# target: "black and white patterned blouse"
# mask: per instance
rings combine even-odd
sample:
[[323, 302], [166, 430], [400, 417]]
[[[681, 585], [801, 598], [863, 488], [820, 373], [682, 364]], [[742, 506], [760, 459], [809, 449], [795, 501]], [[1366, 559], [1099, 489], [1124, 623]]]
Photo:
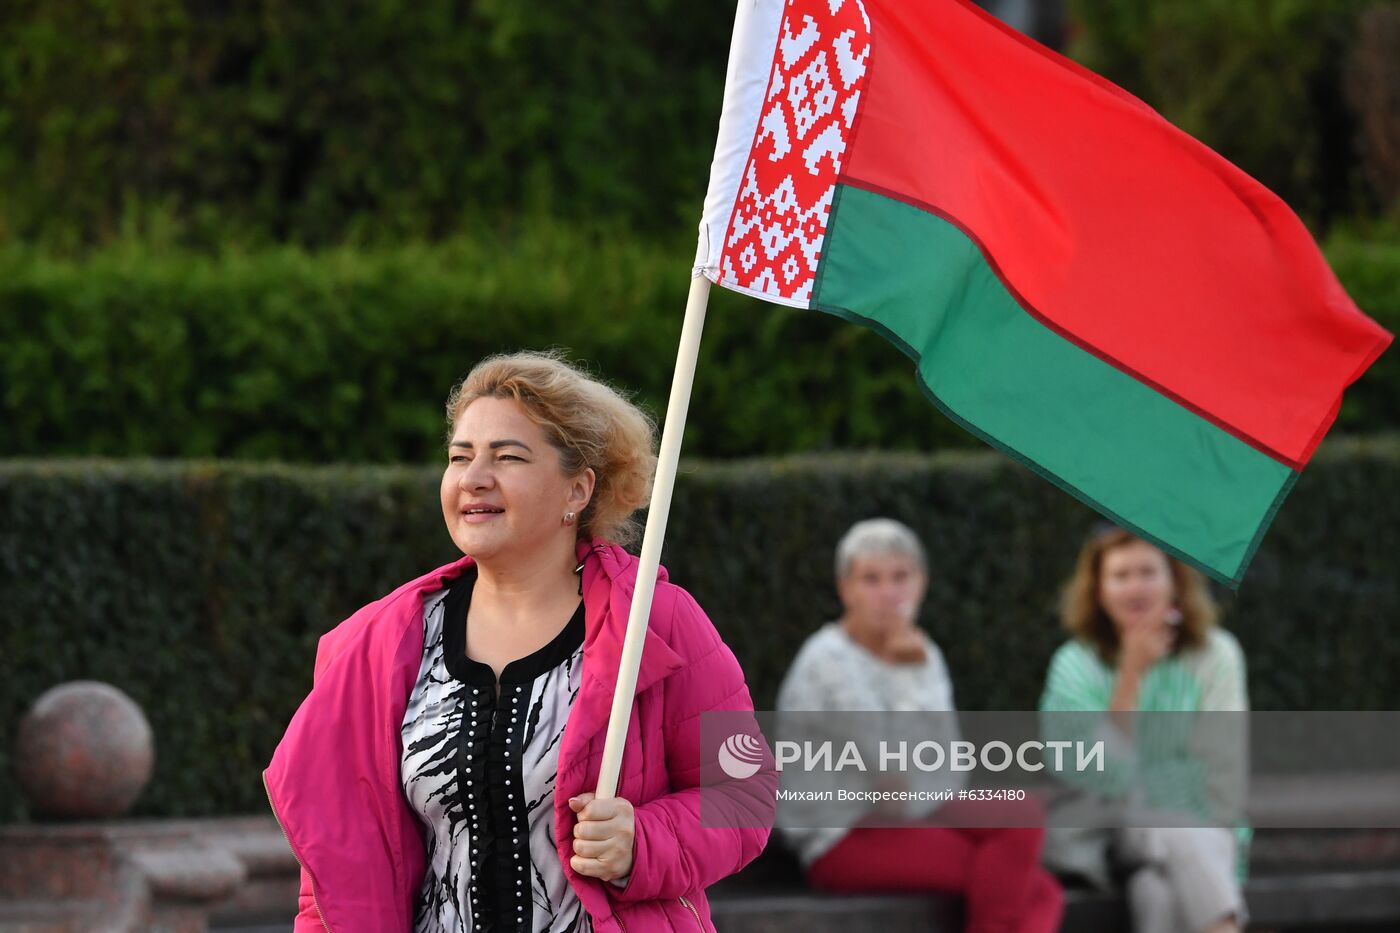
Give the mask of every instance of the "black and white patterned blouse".
[[583, 604], [552, 642], [503, 668], [499, 698], [493, 668], [466, 656], [466, 617], [476, 573], [474, 566], [424, 602], [425, 652], [402, 726], [403, 751], [401, 773], [408, 801], [426, 826], [427, 870], [415, 910], [414, 933], [592, 933], [591, 921], [564, 875], [554, 839], [554, 787], [562, 732], [582, 681]]

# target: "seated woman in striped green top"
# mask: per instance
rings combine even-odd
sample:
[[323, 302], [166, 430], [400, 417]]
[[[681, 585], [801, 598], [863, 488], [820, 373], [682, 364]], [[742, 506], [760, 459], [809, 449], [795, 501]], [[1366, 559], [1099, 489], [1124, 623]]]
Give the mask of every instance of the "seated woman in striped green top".
[[[1105, 740], [1107, 765], [1103, 773], [1059, 774], [1080, 792], [1080, 801], [1119, 807], [1117, 814], [1132, 813], [1118, 828], [1050, 828], [1043, 858], [1051, 869], [1106, 886], [1113, 875], [1127, 875], [1127, 893], [1137, 933], [1232, 933], [1243, 928], [1246, 918], [1240, 887], [1246, 869], [1249, 830], [1237, 816], [1244, 780], [1243, 712], [1248, 709], [1242, 651], [1234, 637], [1216, 626], [1216, 608], [1198, 572], [1120, 527], [1100, 526], [1082, 548], [1074, 575], [1065, 587], [1060, 615], [1073, 637], [1053, 655], [1040, 705], [1045, 731], [1062, 738], [1075, 731]], [[1242, 715], [1206, 717], [1193, 715], [1205, 711], [1232, 711]]]

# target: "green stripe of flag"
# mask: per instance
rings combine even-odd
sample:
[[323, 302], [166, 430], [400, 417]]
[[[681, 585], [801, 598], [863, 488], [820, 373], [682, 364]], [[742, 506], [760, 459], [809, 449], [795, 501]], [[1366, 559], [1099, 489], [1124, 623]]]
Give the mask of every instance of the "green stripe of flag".
[[1237, 585], [1262, 536], [1297, 476], [1293, 471], [1055, 333], [1021, 307], [989, 265], [976, 243], [946, 219], [889, 197], [843, 184], [836, 189], [812, 307], [876, 329], [915, 360], [918, 382], [935, 404], [958, 423], [1112, 518], [1232, 587]]

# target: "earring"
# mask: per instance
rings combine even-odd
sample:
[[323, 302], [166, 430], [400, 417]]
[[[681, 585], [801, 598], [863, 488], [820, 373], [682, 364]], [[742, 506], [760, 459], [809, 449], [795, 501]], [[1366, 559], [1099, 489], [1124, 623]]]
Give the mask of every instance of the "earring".
[[575, 512], [569, 511], [564, 514], [563, 521], [565, 525], [573, 525], [575, 522], [577, 517]]

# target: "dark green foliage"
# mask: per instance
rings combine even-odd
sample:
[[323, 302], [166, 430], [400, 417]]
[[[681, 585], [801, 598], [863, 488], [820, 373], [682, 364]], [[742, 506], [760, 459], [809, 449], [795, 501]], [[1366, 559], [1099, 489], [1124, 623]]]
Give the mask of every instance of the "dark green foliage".
[[1357, 40], [1349, 53], [1346, 69], [1346, 96], [1358, 124], [1358, 153], [1365, 173], [1383, 208], [1388, 205], [1393, 218], [1400, 220], [1400, 5], [1391, 0], [1377, 0], [1359, 19]]
[[[11, 0], [0, 5], [0, 238], [77, 250], [133, 231], [213, 250], [227, 244], [379, 242], [470, 232], [501, 216], [607, 217], [651, 232], [687, 229], [698, 212], [715, 139], [734, 5], [657, 0], [551, 0], [547, 3], [447, 0], [257, 0], [209, 3], [165, 0]], [[1081, 41], [1072, 51], [1275, 189], [1306, 217], [1326, 221], [1366, 201], [1356, 154], [1356, 124], [1342, 100], [1342, 65], [1354, 40], [1357, 14], [1376, 0], [1074, 0], [1071, 7]]]
[[[57, 260], [14, 248], [0, 254], [0, 456], [134, 456], [243, 458], [322, 462], [424, 462], [438, 457], [443, 403], [452, 384], [486, 353], [533, 347], [562, 346], [662, 414], [668, 394], [688, 279], [688, 252], [601, 233], [589, 236], [553, 225], [499, 235], [382, 250], [338, 249], [309, 254], [289, 247], [219, 258], [130, 248], [105, 251], [82, 261]], [[908, 359], [872, 332], [823, 315], [774, 306], [715, 289], [708, 317], [685, 447], [691, 455], [722, 457], [852, 448], [932, 450], [975, 443], [921, 398]], [[1400, 330], [1400, 233], [1377, 230], [1368, 239], [1339, 234], [1328, 250], [1361, 306], [1393, 331]], [[1348, 394], [1338, 426], [1343, 431], [1400, 427], [1400, 365], [1393, 350]]]
[[[148, 712], [158, 737], [157, 773], [138, 811], [161, 816], [259, 811], [266, 807], [258, 775], [309, 682], [316, 638], [360, 605], [456, 555], [439, 518], [436, 469], [72, 462], [63, 464], [14, 462], [0, 466], [0, 657], [0, 820], [23, 818], [6, 759], [21, 711], [46, 688], [77, 677], [103, 679], [130, 693]], [[831, 580], [834, 543], [852, 521], [880, 513], [910, 522], [928, 545], [933, 577], [921, 620], [946, 651], [962, 709], [1032, 709], [1050, 653], [1060, 641], [1053, 610], [1056, 591], [1093, 516], [1055, 488], [994, 454], [950, 453], [938, 456], [850, 455], [683, 466], [664, 558], [675, 580], [696, 594], [744, 665], [758, 706], [770, 708], [783, 670], [803, 638], [838, 611]], [[1266, 709], [1393, 709], [1398, 707], [1400, 584], [1395, 573], [1400, 533], [1400, 437], [1330, 441], [1305, 472], [1226, 615], [1248, 654], [1253, 705]]]
[[106, 240], [124, 228], [158, 229], [198, 245], [219, 246], [231, 236], [246, 242], [326, 243], [434, 236], [477, 227], [483, 217], [526, 209], [570, 217], [624, 216], [644, 229], [668, 228], [698, 211], [712, 153], [733, 10], [671, 0], [554, 0], [542, 4], [501, 0], [361, 0], [349, 3], [317, 0], [192, 3], [181, 0], [16, 0], [0, 5], [0, 234], [67, 248]]
[[1376, 0], [1192, 0], [1183, 3], [1148, 0], [1069, 0], [1073, 19], [1080, 28], [1070, 53], [1091, 68], [1145, 100], [1175, 124], [1201, 140], [1273, 190], [1307, 219], [1322, 225], [1359, 209], [1376, 209], [1376, 192], [1368, 192], [1356, 151], [1358, 127], [1343, 94], [1344, 64], [1356, 39], [1359, 17]]
[[[1375, 225], [1368, 229], [1338, 229], [1328, 241], [1327, 257], [1355, 303], [1394, 334], [1400, 334], [1400, 225]], [[1364, 430], [1368, 427], [1400, 426], [1400, 351], [1392, 344], [1362, 377], [1345, 393], [1339, 422], [1343, 427]]]
[[[688, 280], [687, 258], [624, 240], [599, 240], [543, 229], [514, 239], [368, 252], [340, 250], [313, 256], [289, 249], [223, 259], [111, 253], [79, 263], [43, 260], [18, 252], [0, 253], [0, 416], [0, 456], [166, 456], [374, 462], [437, 460], [445, 426], [443, 405], [450, 387], [487, 353], [558, 345], [629, 390], [660, 415], [669, 391]], [[712, 300], [685, 448], [696, 455], [724, 456], [877, 445], [926, 449], [972, 441], [919, 397], [908, 360], [878, 336], [822, 315], [768, 305], [716, 289]]]

